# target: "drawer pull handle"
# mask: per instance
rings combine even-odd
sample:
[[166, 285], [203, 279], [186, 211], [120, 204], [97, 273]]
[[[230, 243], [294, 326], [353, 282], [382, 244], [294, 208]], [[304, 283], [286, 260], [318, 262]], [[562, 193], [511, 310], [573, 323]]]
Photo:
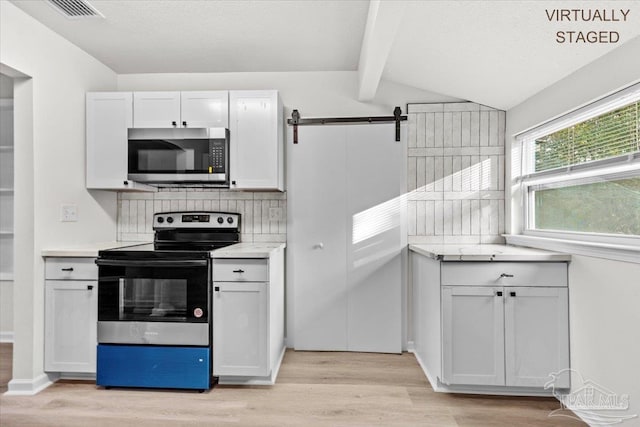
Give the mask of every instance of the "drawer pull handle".
[[510, 296], [512, 297], [516, 297], [516, 292], [512, 292], [514, 291], [510, 292]]
[[233, 270], [234, 273], [244, 273], [244, 270], [240, 269], [236, 270]]
[[496, 294], [496, 296], [500, 296], [499, 297], [503, 296], [503, 292], [501, 291], [497, 291]]
[[511, 278], [515, 276], [512, 274], [503, 273], [499, 276], [502, 278]]
[[62, 271], [71, 272], [74, 270], [73, 267], [68, 267], [70, 268], [63, 268], [61, 269]]
[[95, 286], [91, 285], [87, 285], [87, 290], [93, 290], [93, 287]]

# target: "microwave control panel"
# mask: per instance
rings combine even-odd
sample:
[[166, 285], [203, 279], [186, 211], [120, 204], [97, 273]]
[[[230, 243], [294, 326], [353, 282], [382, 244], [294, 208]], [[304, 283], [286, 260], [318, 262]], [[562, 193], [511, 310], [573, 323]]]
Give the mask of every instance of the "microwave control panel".
[[210, 169], [209, 173], [226, 173], [227, 154], [226, 149], [226, 141], [214, 139], [210, 141], [210, 158], [211, 162]]

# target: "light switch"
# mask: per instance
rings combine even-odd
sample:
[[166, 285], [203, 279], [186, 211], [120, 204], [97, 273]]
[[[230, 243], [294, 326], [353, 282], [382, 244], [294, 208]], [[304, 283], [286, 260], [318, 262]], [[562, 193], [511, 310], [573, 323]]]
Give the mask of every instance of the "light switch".
[[75, 205], [63, 205], [61, 206], [60, 217], [60, 221], [63, 222], [76, 222], [77, 220], [77, 206]]
[[282, 208], [278, 207], [270, 207], [269, 210], [269, 220], [272, 221], [278, 221], [282, 220], [283, 215], [283, 211]]

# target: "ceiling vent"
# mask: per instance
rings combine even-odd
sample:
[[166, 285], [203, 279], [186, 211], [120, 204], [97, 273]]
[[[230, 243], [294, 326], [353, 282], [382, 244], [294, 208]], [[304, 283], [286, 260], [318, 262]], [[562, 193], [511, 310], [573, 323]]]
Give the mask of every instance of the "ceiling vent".
[[104, 18], [104, 16], [94, 7], [86, 1], [82, 0], [48, 0], [48, 3], [61, 14], [70, 19], [91, 18]]

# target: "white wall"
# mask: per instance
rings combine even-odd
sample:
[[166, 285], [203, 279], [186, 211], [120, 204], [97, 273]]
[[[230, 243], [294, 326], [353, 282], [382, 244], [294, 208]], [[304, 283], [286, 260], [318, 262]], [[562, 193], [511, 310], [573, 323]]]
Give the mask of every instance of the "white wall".
[[358, 71], [338, 71], [334, 72], [264, 72], [244, 73], [132, 74], [118, 75], [118, 90], [129, 91], [174, 90], [278, 89], [285, 108], [285, 117], [289, 119], [292, 109], [298, 109], [302, 117], [326, 117], [372, 115], [391, 115], [395, 106], [400, 106], [405, 114], [407, 103], [426, 102], [454, 102], [458, 99], [425, 91], [383, 80], [372, 102], [361, 102], [357, 100], [358, 92]]
[[[619, 394], [629, 394], [630, 408], [627, 414], [640, 414], [640, 308], [640, 264], [622, 262], [575, 255], [569, 270], [570, 304], [571, 365], [585, 377]], [[507, 147], [514, 143], [513, 135], [570, 110], [638, 81], [640, 66], [640, 38], [635, 38], [625, 44], [546, 89], [507, 112]], [[521, 229], [518, 187], [513, 187], [511, 210], [511, 233], [517, 233]], [[511, 176], [511, 159], [507, 155], [507, 177]], [[629, 424], [638, 425], [638, 418]]]
[[[114, 240], [116, 235], [116, 194], [111, 192], [89, 192], [85, 189], [84, 130], [85, 113], [84, 100], [86, 91], [111, 90], [116, 89], [116, 76], [113, 71], [6, 1], [0, 1], [0, 62], [4, 70], [10, 69], [27, 77], [15, 80], [15, 201], [17, 214], [15, 220], [15, 256], [14, 320], [15, 336], [13, 364], [13, 379], [9, 386], [10, 391], [27, 390], [43, 380], [43, 332], [44, 264], [40, 253], [43, 248], [84, 242]], [[77, 204], [79, 222], [63, 223], [59, 221], [60, 207], [62, 203]]]

